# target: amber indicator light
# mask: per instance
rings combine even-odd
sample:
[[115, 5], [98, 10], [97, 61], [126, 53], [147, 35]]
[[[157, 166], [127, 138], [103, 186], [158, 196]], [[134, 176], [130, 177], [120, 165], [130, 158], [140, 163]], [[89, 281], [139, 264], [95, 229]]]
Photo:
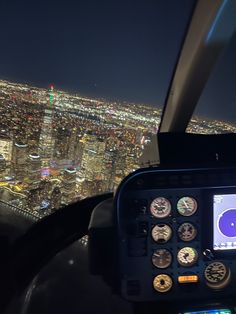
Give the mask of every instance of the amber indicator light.
[[178, 276], [178, 282], [181, 283], [196, 283], [200, 280], [199, 279], [197, 275], [181, 275], [183, 276]]

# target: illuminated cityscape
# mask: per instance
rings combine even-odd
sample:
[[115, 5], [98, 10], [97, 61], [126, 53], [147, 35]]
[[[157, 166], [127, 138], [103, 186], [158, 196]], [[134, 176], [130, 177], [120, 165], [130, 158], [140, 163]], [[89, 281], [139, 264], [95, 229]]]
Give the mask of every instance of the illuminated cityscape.
[[[145, 156], [147, 165], [153, 163], [145, 154], [145, 149], [155, 138], [161, 116], [161, 110], [144, 104], [135, 104], [126, 102], [99, 100], [72, 94], [56, 89], [52, 86], [46, 89], [0, 80], [1, 119], [0, 124], [0, 194], [1, 200], [26, 213], [30, 213], [39, 219], [65, 205], [80, 199], [116, 189], [120, 181], [131, 172], [145, 165], [141, 159]], [[193, 117], [187, 131], [195, 133], [211, 134], [227, 132], [236, 132], [236, 126], [227, 122], [202, 119]]]

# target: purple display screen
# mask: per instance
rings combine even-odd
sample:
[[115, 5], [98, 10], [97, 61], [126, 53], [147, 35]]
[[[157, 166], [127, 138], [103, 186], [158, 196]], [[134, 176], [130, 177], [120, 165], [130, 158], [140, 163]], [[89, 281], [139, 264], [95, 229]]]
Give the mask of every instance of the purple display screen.
[[225, 194], [223, 195], [214, 195], [213, 198], [213, 250], [236, 250], [236, 194]]

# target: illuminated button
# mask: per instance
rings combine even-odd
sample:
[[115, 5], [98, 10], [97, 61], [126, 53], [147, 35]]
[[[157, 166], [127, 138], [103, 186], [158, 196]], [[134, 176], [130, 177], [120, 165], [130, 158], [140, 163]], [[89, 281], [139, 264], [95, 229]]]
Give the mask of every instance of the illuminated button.
[[182, 276], [178, 276], [178, 282], [181, 283], [196, 283], [200, 280], [199, 279], [197, 275], [180, 275]]

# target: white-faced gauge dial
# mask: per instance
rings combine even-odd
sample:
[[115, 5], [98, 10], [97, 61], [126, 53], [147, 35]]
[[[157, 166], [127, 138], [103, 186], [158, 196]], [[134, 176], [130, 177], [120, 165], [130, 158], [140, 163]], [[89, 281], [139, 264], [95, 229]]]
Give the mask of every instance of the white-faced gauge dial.
[[185, 247], [181, 249], [180, 249], [177, 255], [177, 259], [180, 265], [185, 267], [189, 267], [194, 265], [196, 262], [198, 258], [198, 254], [196, 250], [194, 248], [190, 247]]
[[206, 268], [204, 272], [206, 283], [210, 288], [215, 289], [217, 290], [222, 289], [229, 283], [231, 275], [230, 269], [225, 266], [222, 262], [217, 262], [217, 261], [209, 264]]
[[196, 200], [192, 197], [185, 196], [187, 197], [182, 197], [177, 203], [177, 209], [180, 215], [181, 214], [183, 216], [191, 216], [197, 211], [198, 205]]
[[197, 230], [193, 224], [189, 222], [184, 222], [186, 223], [181, 224], [178, 229], [178, 233], [179, 237], [181, 240], [186, 242], [191, 241], [195, 238], [197, 234]]
[[153, 280], [153, 286], [155, 290], [162, 293], [167, 292], [170, 290], [173, 284], [172, 278], [169, 275], [165, 274], [158, 274]]
[[155, 199], [154, 199], [151, 204], [150, 207], [150, 211], [153, 216], [157, 218], [163, 218], [168, 217], [171, 211], [171, 204], [168, 199], [167, 199], [163, 197], [159, 197]]
[[171, 237], [172, 233], [172, 230], [170, 226], [166, 224], [158, 224], [154, 226], [152, 230], [152, 236], [153, 240], [160, 243], [164, 243], [168, 241]]
[[152, 262], [155, 267], [163, 269], [166, 268], [170, 266], [172, 261], [172, 256], [170, 252], [166, 249], [158, 249], [153, 253], [152, 258]]

